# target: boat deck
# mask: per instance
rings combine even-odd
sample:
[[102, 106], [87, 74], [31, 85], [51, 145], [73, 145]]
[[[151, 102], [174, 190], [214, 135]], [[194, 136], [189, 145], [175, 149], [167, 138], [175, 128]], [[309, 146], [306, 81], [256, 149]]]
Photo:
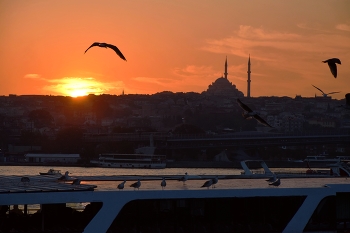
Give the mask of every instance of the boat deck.
[[35, 192], [53, 192], [76, 191], [89, 191], [93, 190], [98, 186], [94, 185], [86, 184], [73, 185], [72, 182], [67, 183], [65, 182], [58, 182], [58, 177], [50, 175], [20, 176], [14, 176], [0, 176], [0, 193], [21, 193], [26, 192], [24, 193]]

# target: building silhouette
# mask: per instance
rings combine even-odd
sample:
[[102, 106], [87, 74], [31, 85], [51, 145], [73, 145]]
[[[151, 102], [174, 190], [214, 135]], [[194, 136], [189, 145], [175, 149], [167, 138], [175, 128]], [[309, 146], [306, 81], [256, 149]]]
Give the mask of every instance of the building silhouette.
[[227, 58], [226, 56], [224, 71], [224, 75], [221, 77], [217, 79], [211, 84], [209, 85], [207, 90], [206, 93], [207, 95], [218, 96], [237, 97], [244, 97], [244, 96], [243, 92], [239, 91], [233, 83], [228, 80], [228, 74], [227, 70], [228, 66], [227, 62]]

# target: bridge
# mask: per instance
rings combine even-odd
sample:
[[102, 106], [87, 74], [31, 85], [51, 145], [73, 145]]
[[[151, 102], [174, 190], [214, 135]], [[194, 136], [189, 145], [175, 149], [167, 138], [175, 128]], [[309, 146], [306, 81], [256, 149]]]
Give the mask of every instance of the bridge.
[[331, 131], [327, 131], [288, 133], [266, 133], [253, 131], [249, 132], [239, 132], [227, 134], [216, 134], [184, 135], [164, 133], [144, 133], [122, 134], [92, 135], [85, 135], [84, 141], [92, 143], [107, 142], [129, 141], [137, 143], [149, 144], [151, 137], [155, 146], [166, 149], [177, 149], [200, 148], [204, 149], [209, 148], [251, 147], [270, 146], [289, 146], [333, 144], [350, 145], [350, 130], [343, 130]]

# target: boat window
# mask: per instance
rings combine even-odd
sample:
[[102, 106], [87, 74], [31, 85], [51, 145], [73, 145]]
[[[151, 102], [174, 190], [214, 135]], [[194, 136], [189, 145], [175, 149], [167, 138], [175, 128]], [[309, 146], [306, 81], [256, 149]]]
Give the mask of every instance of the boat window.
[[135, 200], [127, 203], [122, 209], [109, 228], [108, 232], [119, 232], [123, 233], [132, 232], [165, 232], [169, 233], [184, 232], [205, 232], [209, 233], [226, 232], [282, 232], [283, 230], [299, 208], [305, 199], [305, 196], [292, 196], [290, 197], [262, 197], [240, 198], [179, 199]]
[[322, 231], [333, 230], [335, 229], [336, 221], [336, 197], [334, 196], [328, 196], [321, 200], [321, 201], [318, 205], [309, 221], [304, 230], [304, 232], [313, 232]]
[[102, 206], [102, 202], [93, 202], [89, 203], [70, 203], [48, 204], [39, 205], [41, 204], [0, 206], [0, 232], [63, 232], [61, 233], [70, 232], [83, 232], [85, 228], [92, 219], [95, 216]]
[[343, 193], [338, 193], [334, 196], [329, 196], [323, 199], [315, 210], [304, 230], [304, 232], [313, 232], [328, 231], [345, 232], [350, 230], [350, 192], [341, 192]]

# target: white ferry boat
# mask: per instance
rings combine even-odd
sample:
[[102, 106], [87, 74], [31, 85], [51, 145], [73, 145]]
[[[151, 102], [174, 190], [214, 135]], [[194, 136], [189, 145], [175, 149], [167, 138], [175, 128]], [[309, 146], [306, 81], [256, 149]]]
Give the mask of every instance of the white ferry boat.
[[102, 167], [125, 168], [147, 168], [158, 169], [165, 168], [166, 166], [166, 157], [165, 155], [143, 154], [116, 154], [109, 153], [105, 154], [100, 154], [98, 164], [98, 166]]
[[[189, 176], [185, 183], [177, 181], [179, 177], [173, 176], [165, 177], [166, 187], [161, 187], [162, 177], [147, 180], [142, 177], [116, 177], [117, 182], [101, 182], [97, 176], [95, 180], [96, 186], [84, 181], [84, 177], [78, 177], [83, 181], [79, 184], [58, 182], [51, 176], [38, 176], [23, 177], [15, 176], [0, 177], [0, 232], [82, 232], [86, 233], [107, 232], [117, 232], [121, 233], [136, 232], [159, 232], [163, 233], [192, 232], [220, 233], [229, 232], [281, 232], [285, 233], [306, 232], [344, 232], [350, 230], [350, 185], [345, 178], [316, 178], [282, 179], [279, 186], [271, 186], [263, 179], [225, 179], [219, 176], [215, 188], [201, 188], [205, 181], [198, 176]], [[140, 179], [141, 186], [136, 190], [129, 185]], [[117, 187], [121, 180], [125, 180], [124, 190], [118, 190]]]
[[150, 135], [150, 146], [142, 147], [136, 149], [134, 154], [107, 153], [101, 154], [100, 153], [98, 161], [92, 161], [89, 163], [96, 164], [100, 167], [125, 168], [142, 168], [161, 169], [166, 167], [166, 155], [155, 155], [156, 148], [153, 141], [153, 135]]

